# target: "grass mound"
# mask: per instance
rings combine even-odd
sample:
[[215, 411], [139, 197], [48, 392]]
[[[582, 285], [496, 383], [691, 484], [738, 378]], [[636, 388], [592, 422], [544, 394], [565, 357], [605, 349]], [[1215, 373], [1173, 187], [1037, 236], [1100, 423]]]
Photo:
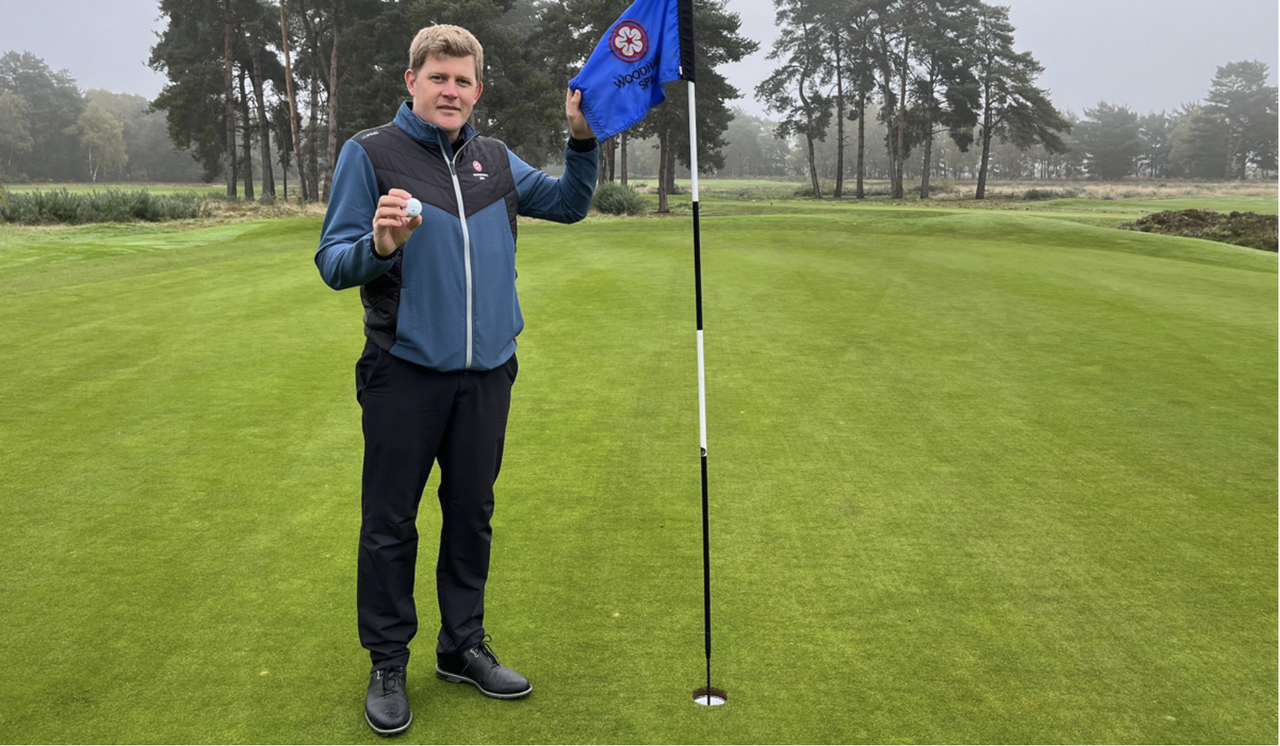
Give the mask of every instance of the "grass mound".
[[1119, 226], [1123, 229], [1203, 239], [1274, 252], [1277, 252], [1277, 215], [1261, 215], [1251, 212], [1234, 212], [1224, 214], [1209, 210], [1188, 209], [1162, 211]]

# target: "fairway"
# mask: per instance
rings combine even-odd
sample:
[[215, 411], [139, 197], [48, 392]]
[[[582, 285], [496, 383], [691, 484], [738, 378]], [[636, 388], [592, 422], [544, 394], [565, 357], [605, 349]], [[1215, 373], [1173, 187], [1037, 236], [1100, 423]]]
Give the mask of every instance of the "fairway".
[[[530, 698], [504, 703], [434, 678], [435, 473], [419, 514], [418, 634], [407, 682], [415, 717], [401, 743], [721, 743], [972, 742], [1276, 743], [1277, 734], [1277, 255], [1203, 241], [1113, 230], [1067, 214], [794, 203], [705, 204], [703, 230], [715, 685], [730, 692], [726, 707], [697, 708], [689, 693], [704, 683], [701, 526], [690, 221], [683, 218], [592, 219], [572, 227], [522, 222], [517, 263], [525, 329], [497, 501], [486, 623], [499, 656], [533, 682]], [[0, 742], [381, 743], [362, 719], [368, 660], [356, 637], [355, 592], [362, 438], [352, 370], [363, 343], [359, 294], [328, 290], [312, 263], [321, 221], [298, 218], [187, 230], [146, 225], [0, 229], [0, 547], [0, 629], [6, 630], [0, 688]]]

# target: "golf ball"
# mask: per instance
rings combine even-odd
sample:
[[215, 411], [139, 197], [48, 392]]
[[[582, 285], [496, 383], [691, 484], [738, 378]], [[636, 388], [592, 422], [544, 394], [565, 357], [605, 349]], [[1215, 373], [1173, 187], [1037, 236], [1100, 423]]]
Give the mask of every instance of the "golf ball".
[[412, 218], [421, 215], [422, 211], [422, 206], [420, 201], [414, 197], [407, 200], [407, 204], [405, 208], [408, 216]]

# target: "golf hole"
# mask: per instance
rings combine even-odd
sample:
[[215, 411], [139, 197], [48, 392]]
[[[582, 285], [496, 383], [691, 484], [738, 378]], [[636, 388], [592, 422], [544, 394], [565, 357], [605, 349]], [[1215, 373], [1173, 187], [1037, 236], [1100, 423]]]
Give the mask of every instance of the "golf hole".
[[717, 688], [709, 688], [703, 687], [697, 689], [692, 692], [693, 701], [697, 704], [707, 706], [716, 706], [726, 704], [728, 697], [726, 692]]

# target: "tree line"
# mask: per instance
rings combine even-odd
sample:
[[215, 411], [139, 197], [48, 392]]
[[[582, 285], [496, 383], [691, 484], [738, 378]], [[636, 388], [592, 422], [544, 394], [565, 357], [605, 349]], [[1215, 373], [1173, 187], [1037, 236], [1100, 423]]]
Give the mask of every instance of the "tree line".
[[[884, 126], [891, 196], [904, 197], [907, 159], [915, 148], [923, 148], [923, 162], [930, 163], [936, 135], [945, 132], [960, 151], [979, 148], [976, 198], [984, 199], [993, 139], [1027, 149], [1039, 145], [1052, 154], [1067, 151], [1061, 135], [1071, 129], [1070, 122], [1056, 110], [1036, 80], [1043, 69], [1030, 52], [1016, 52], [1008, 7], [989, 5], [978, 0], [774, 0], [780, 34], [769, 56], [781, 64], [757, 89], [757, 96], [781, 117], [778, 134], [801, 136], [807, 148], [813, 194], [821, 196], [815, 152], [834, 115], [837, 146], [835, 197], [843, 196], [845, 118], [857, 122], [854, 172], [857, 198], [864, 194], [867, 117], [872, 112]], [[921, 169], [920, 196], [929, 197], [931, 168]]]
[[[531, 164], [540, 166], [556, 159], [564, 147], [563, 89], [628, 2], [624, 0], [309, 0], [160, 0], [160, 11], [170, 22], [151, 53], [150, 66], [166, 74], [169, 82], [151, 105], [166, 112], [170, 135], [177, 146], [191, 149], [208, 179], [222, 174], [229, 196], [237, 196], [241, 184], [251, 199], [255, 170], [261, 170], [264, 191], [275, 193], [266, 163], [299, 164], [303, 199], [327, 199], [340, 143], [358, 131], [387, 122], [407, 95], [402, 80], [411, 41], [420, 28], [440, 22], [467, 27], [485, 48], [484, 92], [473, 113], [473, 123], [482, 131], [505, 142]], [[739, 35], [740, 20], [719, 0], [701, 0], [694, 14], [702, 96], [698, 111], [701, 157], [711, 170], [718, 166], [729, 112], [725, 103], [740, 95], [716, 69], [755, 51], [756, 43]], [[630, 132], [602, 143], [601, 180], [626, 179], [626, 138], [651, 137], [660, 149], [664, 192], [674, 181], [675, 161], [688, 165], [684, 96], [673, 95]]]
[[[1143, 113], [1104, 101], [1083, 110], [1083, 117], [1067, 110], [1063, 115], [1072, 128], [1060, 134], [1065, 149], [1053, 152], [1039, 143], [1025, 149], [1011, 140], [992, 143], [987, 166], [992, 179], [1098, 179], [1145, 178], [1220, 179], [1273, 178], [1277, 170], [1277, 87], [1267, 85], [1269, 67], [1261, 61], [1240, 61], [1219, 67], [1203, 100], [1185, 103], [1175, 110]], [[838, 153], [840, 136], [834, 117], [813, 143], [811, 164], [803, 137], [778, 137], [779, 122], [737, 111], [730, 125], [722, 176], [810, 177], [811, 167], [822, 182], [833, 182], [850, 172]], [[962, 149], [945, 131], [933, 133], [928, 170], [931, 177], [958, 180], [977, 180], [982, 154], [975, 148]], [[892, 156], [887, 145], [891, 127], [885, 124], [879, 106], [872, 102], [865, 111], [865, 142], [886, 143], [886, 147], [866, 148], [863, 161], [866, 179], [889, 180]], [[923, 180], [925, 148], [916, 148], [909, 154], [902, 171], [908, 179]]]
[[[1036, 80], [1043, 69], [1030, 52], [1017, 52], [1008, 8], [973, 0], [774, 0], [780, 34], [769, 56], [780, 64], [756, 90], [757, 98], [779, 117], [775, 134], [797, 139], [807, 151], [807, 172], [814, 195], [821, 195], [821, 142], [833, 140], [834, 197], [843, 196], [846, 142], [855, 142], [856, 197], [864, 194], [863, 180], [880, 159], [868, 158], [868, 143], [883, 142], [885, 154], [880, 176], [889, 179], [892, 197], [902, 198], [913, 153], [921, 198], [929, 197], [931, 175], [977, 179], [976, 198], [982, 199], [993, 167], [1003, 179], [1026, 176], [1119, 178], [1128, 175], [1237, 179], [1276, 171], [1276, 87], [1266, 85], [1268, 67], [1262, 62], [1237, 62], [1219, 68], [1206, 101], [1171, 114], [1139, 114], [1104, 102], [1085, 112], [1085, 119], [1059, 112]], [[857, 122], [857, 138], [846, 137], [845, 121]]]
[[[626, 5], [622, 0], [158, 0], [168, 26], [151, 50], [149, 64], [169, 80], [155, 100], [98, 90], [80, 93], [67, 71], [54, 72], [32, 54], [11, 52], [0, 58], [0, 178], [58, 179], [223, 180], [229, 196], [276, 196], [276, 178], [295, 174], [303, 199], [326, 200], [339, 146], [356, 131], [385, 123], [406, 95], [401, 78], [415, 31], [432, 23], [455, 23], [471, 29], [486, 47], [485, 90], [472, 121], [538, 167], [556, 162], [565, 140], [562, 89]], [[774, 0], [780, 34], [769, 55], [779, 66], [753, 93], [778, 119], [768, 122], [728, 108], [741, 95], [719, 71], [759, 47], [739, 34], [740, 20], [719, 0], [700, 0], [694, 5], [699, 81], [699, 164], [705, 172], [726, 175], [806, 175], [816, 196], [834, 179], [833, 196], [843, 196], [846, 173], [856, 178], [855, 196], [864, 196], [863, 179], [886, 179], [892, 196], [903, 197], [908, 178], [928, 197], [931, 178], [976, 179], [980, 198], [989, 178], [1159, 177], [1238, 178], [1276, 170], [1276, 92], [1263, 62], [1238, 62], [1220, 68], [1206, 99], [1169, 113], [1141, 114], [1103, 101], [1080, 117], [1058, 111], [1035, 81], [1043, 69], [1030, 53], [1016, 51], [1007, 8], [972, 0]], [[600, 180], [626, 182], [628, 173], [657, 172], [660, 206], [689, 166], [685, 84], [672, 83], [666, 101], [637, 126], [602, 145]]]
[[100, 89], [80, 90], [68, 70], [55, 71], [33, 54], [10, 51], [0, 56], [0, 181], [54, 180], [65, 181], [130, 180], [160, 182], [198, 182], [201, 171], [189, 156], [178, 151], [170, 141], [164, 115], [150, 111], [150, 101], [136, 94], [122, 94]]

